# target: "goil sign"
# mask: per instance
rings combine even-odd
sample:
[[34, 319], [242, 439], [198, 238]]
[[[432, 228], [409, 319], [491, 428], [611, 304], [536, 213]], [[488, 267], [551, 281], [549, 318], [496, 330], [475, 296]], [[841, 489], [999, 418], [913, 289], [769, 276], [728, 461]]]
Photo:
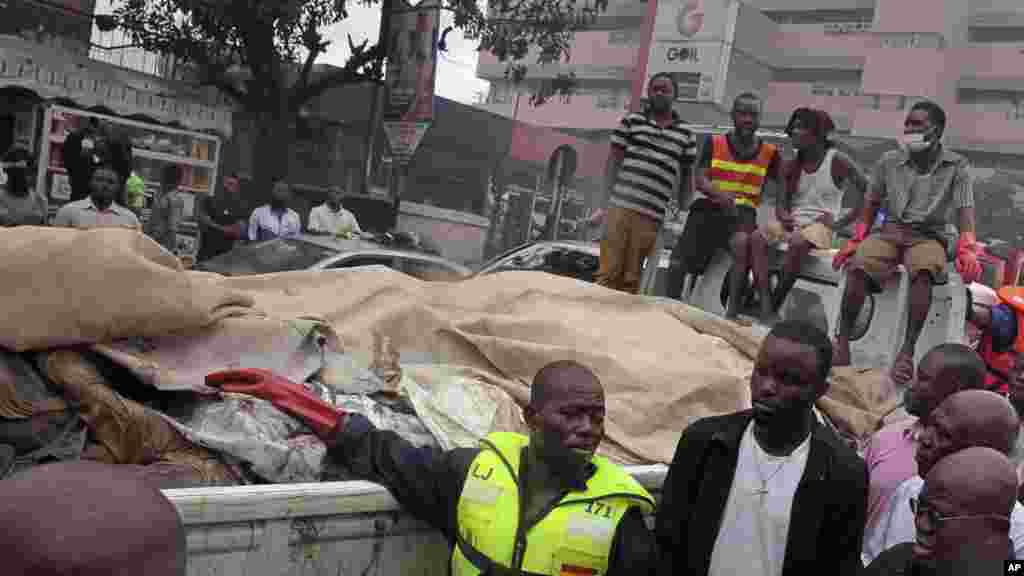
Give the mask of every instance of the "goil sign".
[[682, 62], [699, 63], [698, 50], [694, 47], [672, 47], [667, 50], [666, 57], [667, 61], [672, 62]]

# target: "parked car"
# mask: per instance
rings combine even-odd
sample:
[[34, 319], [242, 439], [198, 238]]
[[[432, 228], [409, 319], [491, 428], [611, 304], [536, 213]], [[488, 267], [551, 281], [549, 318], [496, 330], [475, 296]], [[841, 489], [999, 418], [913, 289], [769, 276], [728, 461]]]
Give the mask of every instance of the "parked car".
[[[599, 267], [600, 249], [598, 243], [566, 240], [558, 241], [535, 241], [517, 247], [490, 260], [477, 271], [476, 275], [481, 275], [513, 270], [540, 271], [571, 277], [588, 282], [594, 282]], [[663, 256], [658, 268], [667, 269], [668, 263], [667, 256]]]
[[385, 235], [358, 239], [340, 239], [324, 236], [302, 235], [295, 238], [273, 240], [240, 246], [229, 252], [196, 265], [194, 269], [231, 276], [240, 276], [304, 270], [328, 270], [373, 265], [382, 265], [423, 280], [438, 281], [456, 281], [471, 276], [471, 270], [431, 252], [408, 245], [408, 241], [403, 242], [400, 236]]
[[[513, 270], [538, 271], [575, 278], [587, 282], [595, 282], [600, 260], [600, 248], [598, 243], [566, 240], [556, 241], [535, 241], [517, 247], [488, 261], [475, 274], [481, 275]], [[659, 264], [658, 281], [652, 295], [663, 296], [664, 277], [669, 265], [669, 251], [663, 251]]]

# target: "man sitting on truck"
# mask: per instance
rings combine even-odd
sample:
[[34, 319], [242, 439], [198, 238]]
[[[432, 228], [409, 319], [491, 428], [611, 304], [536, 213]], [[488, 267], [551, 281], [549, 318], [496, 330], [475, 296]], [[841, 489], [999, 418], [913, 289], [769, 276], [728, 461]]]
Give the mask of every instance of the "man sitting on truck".
[[[898, 384], [905, 384], [913, 377], [915, 348], [926, 322], [931, 304], [932, 286], [945, 278], [947, 259], [947, 214], [955, 207], [958, 217], [959, 239], [956, 243], [955, 265], [965, 284], [973, 282], [981, 273], [975, 232], [974, 197], [968, 161], [941, 144], [947, 116], [940, 106], [930, 101], [922, 101], [913, 105], [905, 120], [904, 134], [900, 139], [900, 150], [888, 152], [879, 161], [874, 170], [862, 220], [858, 223], [855, 235], [835, 257], [833, 267], [839, 271], [853, 255], [842, 304], [839, 332], [835, 349], [835, 366], [845, 366], [851, 363], [850, 334], [865, 301], [868, 289], [879, 290], [900, 263], [906, 269], [910, 283], [906, 336], [894, 362], [891, 379]], [[868, 231], [881, 207], [886, 211], [886, 220], [880, 233], [868, 235]]]
[[[757, 279], [767, 276], [767, 261], [760, 257], [764, 252], [763, 246], [756, 246], [757, 209], [760, 204], [764, 185], [772, 179], [780, 184], [781, 158], [776, 146], [757, 137], [763, 103], [760, 97], [752, 93], [744, 93], [736, 97], [731, 112], [734, 129], [726, 135], [710, 135], [704, 143], [698, 165], [696, 188], [705, 196], [695, 200], [690, 207], [685, 227], [672, 256], [679, 266], [669, 283], [670, 295], [678, 298], [687, 274], [702, 275], [715, 253], [722, 248], [731, 247], [735, 261], [730, 277], [731, 281], [726, 316], [731, 319], [737, 318], [742, 308], [747, 278], [752, 268]], [[767, 312], [770, 303], [767, 297], [762, 304], [763, 311]]]
[[597, 574], [612, 576], [649, 573], [648, 564], [655, 556], [652, 537], [643, 518], [654, 511], [654, 499], [625, 470], [595, 453], [604, 435], [605, 400], [602, 384], [589, 369], [573, 361], [558, 361], [541, 368], [532, 382], [530, 402], [523, 414], [530, 429], [529, 437], [512, 433], [491, 433], [475, 448], [459, 448], [446, 452], [414, 446], [393, 432], [377, 430], [365, 417], [340, 411], [311, 394], [305, 388], [266, 371], [251, 369], [233, 370], [208, 375], [207, 384], [231, 393], [247, 394], [269, 401], [306, 424], [328, 445], [328, 456], [359, 476], [386, 486], [406, 510], [442, 532], [453, 548], [449, 566], [454, 576], [531, 573], [555, 576], [563, 574]]
[[153, 485], [142, 478], [135, 466], [112, 465], [82, 460], [37, 466], [0, 482], [0, 515], [6, 527], [0, 531], [0, 550], [5, 550], [2, 573], [11, 575], [49, 576], [185, 576], [187, 559], [186, 536], [179, 514], [172, 503]]
[[[867, 189], [867, 180], [853, 160], [835, 148], [831, 136], [835, 129], [834, 122], [825, 111], [799, 107], [791, 116], [786, 131], [797, 151], [796, 158], [784, 167], [784, 186], [776, 210], [777, 221], [771, 222], [757, 233], [765, 237], [765, 242], [753, 242], [757, 247], [785, 242], [788, 246], [784, 259], [782, 276], [772, 298], [772, 312], [777, 313], [796, 282], [804, 260], [812, 250], [828, 250], [832, 248], [833, 230], [842, 228], [857, 218], [858, 210], [851, 210], [847, 216], [837, 220], [846, 191], [855, 191], [860, 200]], [[771, 289], [767, 275], [758, 279], [759, 293], [769, 294]]]

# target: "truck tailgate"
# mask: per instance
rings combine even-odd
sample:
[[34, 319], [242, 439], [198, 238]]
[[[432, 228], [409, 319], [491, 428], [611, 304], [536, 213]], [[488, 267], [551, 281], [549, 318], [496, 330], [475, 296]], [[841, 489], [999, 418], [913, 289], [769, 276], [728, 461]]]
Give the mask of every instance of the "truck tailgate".
[[[386, 489], [370, 482], [353, 481], [309, 484], [289, 484], [168, 490], [164, 492], [178, 509], [186, 528], [188, 543], [188, 576], [319, 576], [442, 575], [447, 574], [448, 547], [441, 534], [404, 513]], [[667, 470], [664, 465], [627, 467], [628, 471], [657, 496]]]

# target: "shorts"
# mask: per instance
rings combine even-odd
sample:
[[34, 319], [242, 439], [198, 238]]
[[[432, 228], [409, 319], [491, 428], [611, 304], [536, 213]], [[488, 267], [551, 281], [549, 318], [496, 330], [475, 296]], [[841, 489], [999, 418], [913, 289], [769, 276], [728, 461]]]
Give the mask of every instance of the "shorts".
[[879, 287], [894, 274], [897, 265], [902, 264], [912, 278], [921, 272], [929, 273], [933, 282], [941, 283], [946, 281], [947, 254], [945, 245], [938, 239], [898, 224], [886, 224], [881, 232], [867, 237], [858, 248], [851, 269], [862, 269]]
[[793, 232], [787, 232], [779, 221], [772, 221], [760, 230], [770, 244], [792, 243], [795, 236], [799, 236], [811, 244], [814, 249], [821, 250], [828, 250], [832, 248], [833, 238], [832, 230], [820, 222], [815, 222], [811, 224]]
[[684, 273], [703, 274], [718, 249], [727, 249], [732, 235], [738, 231], [751, 233], [757, 229], [757, 211], [749, 206], [737, 206], [735, 211], [731, 213], [723, 209], [706, 198], [697, 198], [690, 207], [685, 226], [672, 254], [672, 260], [679, 262]]

